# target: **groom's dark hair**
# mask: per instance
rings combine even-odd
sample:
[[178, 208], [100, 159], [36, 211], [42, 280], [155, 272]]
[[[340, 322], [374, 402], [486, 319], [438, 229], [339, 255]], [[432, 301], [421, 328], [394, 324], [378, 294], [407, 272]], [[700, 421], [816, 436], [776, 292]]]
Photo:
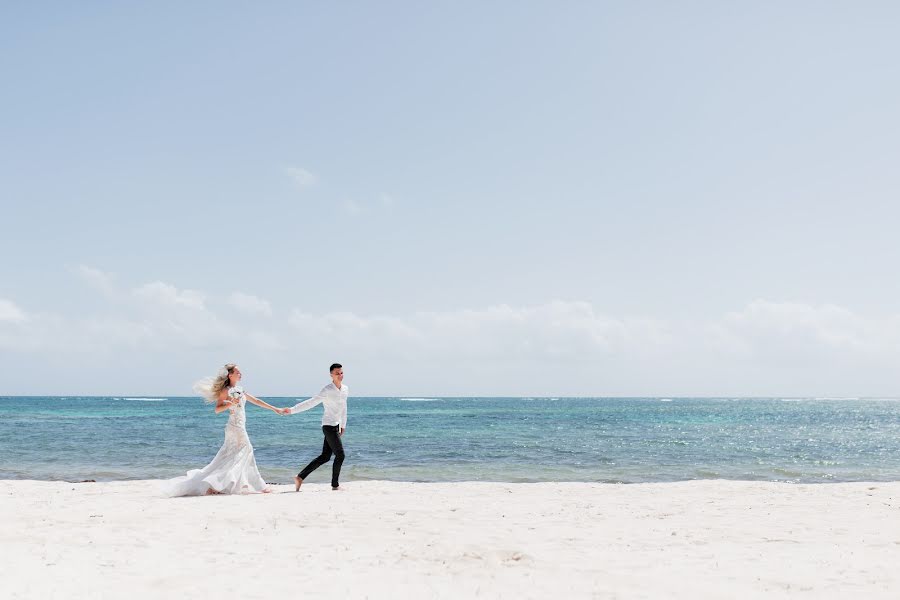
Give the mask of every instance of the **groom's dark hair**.
[[335, 363], [331, 365], [329, 371], [331, 374], [335, 369], [339, 369], [342, 368], [342, 365], [338, 363]]

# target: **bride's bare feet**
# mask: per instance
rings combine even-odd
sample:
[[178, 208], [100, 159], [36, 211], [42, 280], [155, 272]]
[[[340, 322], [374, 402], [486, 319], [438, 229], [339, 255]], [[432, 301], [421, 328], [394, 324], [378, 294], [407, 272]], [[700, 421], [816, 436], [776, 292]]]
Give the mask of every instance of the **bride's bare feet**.
[[304, 480], [299, 477], [300, 476], [296, 476], [294, 477], [295, 485], [295, 492], [298, 492]]
[[222, 493], [218, 491], [213, 489], [214, 488], [209, 488], [206, 493], [205, 495], [219, 495]]
[[272, 492], [271, 488], [267, 487], [263, 489], [262, 488], [261, 493], [267, 494]]

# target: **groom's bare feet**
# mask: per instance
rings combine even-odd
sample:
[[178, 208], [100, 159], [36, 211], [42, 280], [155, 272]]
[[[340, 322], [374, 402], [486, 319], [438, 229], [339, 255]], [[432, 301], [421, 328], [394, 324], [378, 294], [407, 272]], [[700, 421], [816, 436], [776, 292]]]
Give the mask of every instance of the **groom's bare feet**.
[[295, 492], [299, 491], [303, 481], [299, 476], [295, 476], [294, 478], [295, 484]]

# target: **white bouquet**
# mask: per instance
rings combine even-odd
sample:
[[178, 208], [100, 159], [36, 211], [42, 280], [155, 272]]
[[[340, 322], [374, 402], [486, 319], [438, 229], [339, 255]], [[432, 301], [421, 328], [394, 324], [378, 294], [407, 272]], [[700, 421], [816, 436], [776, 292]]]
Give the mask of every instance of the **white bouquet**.
[[235, 386], [230, 389], [228, 393], [229, 398], [234, 402], [232, 403], [239, 404], [240, 400], [244, 393], [243, 389], [239, 386]]

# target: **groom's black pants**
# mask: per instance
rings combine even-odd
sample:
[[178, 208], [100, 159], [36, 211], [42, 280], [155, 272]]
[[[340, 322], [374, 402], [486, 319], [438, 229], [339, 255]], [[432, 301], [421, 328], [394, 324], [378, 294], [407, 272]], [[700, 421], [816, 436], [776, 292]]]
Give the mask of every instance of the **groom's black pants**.
[[339, 479], [341, 467], [345, 456], [339, 432], [339, 426], [331, 426], [323, 425], [322, 428], [324, 435], [324, 439], [322, 453], [308, 464], [298, 475], [303, 480], [316, 469], [330, 460], [333, 453], [334, 459], [332, 474], [332, 487], [335, 488], [339, 486]]

